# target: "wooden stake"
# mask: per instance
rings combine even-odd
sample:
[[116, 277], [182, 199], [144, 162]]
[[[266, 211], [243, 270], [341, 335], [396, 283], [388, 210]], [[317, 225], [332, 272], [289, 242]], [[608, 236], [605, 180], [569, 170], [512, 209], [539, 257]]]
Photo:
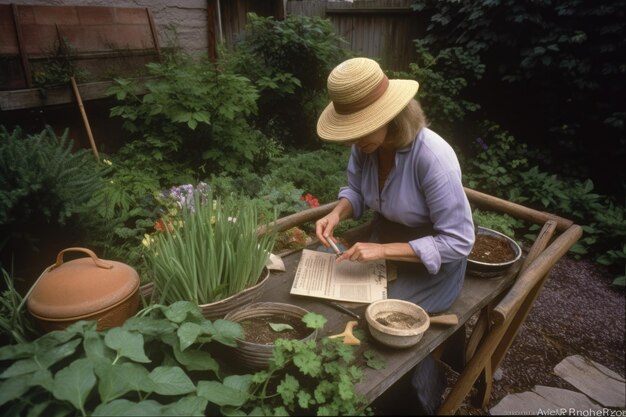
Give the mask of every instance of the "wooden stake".
[[81, 114], [85, 127], [96, 161], [100, 162], [99, 154], [92, 134], [90, 126], [84, 107], [77, 85], [74, 76], [70, 77], [72, 87], [78, 103]]

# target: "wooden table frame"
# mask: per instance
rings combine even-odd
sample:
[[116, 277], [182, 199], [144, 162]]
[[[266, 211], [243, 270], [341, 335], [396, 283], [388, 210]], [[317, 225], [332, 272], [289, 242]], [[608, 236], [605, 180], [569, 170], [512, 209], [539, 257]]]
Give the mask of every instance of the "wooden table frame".
[[[487, 279], [467, 276], [462, 294], [449, 311], [459, 316], [459, 325], [452, 327], [430, 328], [416, 347], [406, 350], [396, 350], [373, 345], [366, 347], [376, 349], [387, 361], [386, 372], [366, 369], [363, 380], [356, 388], [368, 401], [372, 402], [431, 352], [438, 358], [444, 350], [448, 339], [458, 344], [458, 335], [462, 334], [465, 348], [462, 357], [460, 374], [438, 410], [438, 414], [454, 414], [473, 388], [477, 387], [472, 400], [478, 407], [485, 407], [489, 402], [494, 372], [500, 364], [528, 314], [555, 264], [582, 235], [582, 228], [571, 221], [552, 214], [539, 211], [470, 189], [464, 188], [471, 204], [483, 209], [505, 213], [517, 218], [543, 226], [539, 234], [524, 258], [505, 276]], [[339, 333], [350, 318], [314, 299], [296, 298], [288, 294], [299, 257], [299, 251], [283, 257], [288, 272], [277, 275], [265, 292], [263, 301], [279, 301], [295, 303], [324, 315], [328, 318], [327, 333]], [[282, 218], [273, 223], [276, 230], [281, 231], [321, 218], [332, 210], [338, 202], [334, 202]], [[469, 337], [465, 340], [465, 323], [477, 313], [478, 318]], [[365, 306], [353, 308], [362, 315]], [[355, 230], [351, 236], [359, 236], [359, 230]], [[367, 327], [362, 318], [360, 327]]]

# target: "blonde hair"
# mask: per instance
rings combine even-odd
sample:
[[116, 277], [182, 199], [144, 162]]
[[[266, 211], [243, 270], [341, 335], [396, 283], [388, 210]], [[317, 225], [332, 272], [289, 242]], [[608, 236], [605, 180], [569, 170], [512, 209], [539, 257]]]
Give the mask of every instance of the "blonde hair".
[[411, 144], [415, 138], [417, 134], [422, 128], [427, 126], [427, 121], [423, 111], [419, 103], [413, 98], [409, 103], [389, 124], [389, 129], [386, 140], [390, 141], [396, 148], [402, 148]]

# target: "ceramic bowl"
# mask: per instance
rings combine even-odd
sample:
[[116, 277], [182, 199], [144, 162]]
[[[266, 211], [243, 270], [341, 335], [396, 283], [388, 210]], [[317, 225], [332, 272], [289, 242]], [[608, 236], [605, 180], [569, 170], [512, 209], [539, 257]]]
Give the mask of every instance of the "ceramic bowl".
[[428, 315], [425, 310], [413, 303], [407, 301], [396, 299], [385, 299], [371, 303], [367, 308], [365, 312], [365, 316], [369, 327], [370, 332], [374, 339], [387, 346], [395, 348], [407, 348], [416, 345], [420, 340], [430, 324], [430, 320]]

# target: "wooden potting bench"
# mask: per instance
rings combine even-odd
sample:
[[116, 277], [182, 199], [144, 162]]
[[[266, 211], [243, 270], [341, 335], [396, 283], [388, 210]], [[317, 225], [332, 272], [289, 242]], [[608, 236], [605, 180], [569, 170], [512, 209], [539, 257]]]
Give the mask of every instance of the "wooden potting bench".
[[[455, 326], [431, 326], [417, 345], [411, 348], [398, 350], [367, 342], [361, 345], [361, 349], [374, 349], [385, 361], [385, 369], [377, 370], [366, 368], [363, 379], [355, 388], [371, 403], [402, 377], [408, 373], [427, 355], [432, 352], [437, 358], [454, 346], [455, 369], [459, 369], [460, 374], [441, 405], [438, 414], [454, 414], [474, 387], [473, 402], [481, 408], [489, 403], [493, 376], [520, 329], [555, 264], [582, 235], [582, 228], [571, 221], [552, 214], [539, 211], [467, 188], [466, 193], [473, 207], [505, 213], [522, 220], [541, 225], [542, 229], [530, 248], [513, 268], [502, 276], [493, 278], [481, 278], [467, 274], [461, 295], [447, 312], [456, 314], [460, 322]], [[354, 318], [331, 307], [317, 299], [293, 296], [289, 293], [300, 257], [301, 251], [293, 251], [282, 256], [286, 272], [273, 272], [260, 301], [284, 302], [299, 305], [309, 310], [324, 315], [327, 319], [324, 336], [341, 333], [348, 321]], [[280, 232], [313, 221], [330, 212], [337, 203], [335, 202], [300, 212], [277, 220], [274, 225]], [[360, 316], [358, 328], [366, 330], [367, 326], [364, 317], [365, 305], [343, 304]], [[367, 232], [364, 226], [346, 233], [343, 237], [351, 243], [363, 239]], [[466, 337], [466, 325], [472, 317], [476, 319], [471, 327], [471, 333]]]

